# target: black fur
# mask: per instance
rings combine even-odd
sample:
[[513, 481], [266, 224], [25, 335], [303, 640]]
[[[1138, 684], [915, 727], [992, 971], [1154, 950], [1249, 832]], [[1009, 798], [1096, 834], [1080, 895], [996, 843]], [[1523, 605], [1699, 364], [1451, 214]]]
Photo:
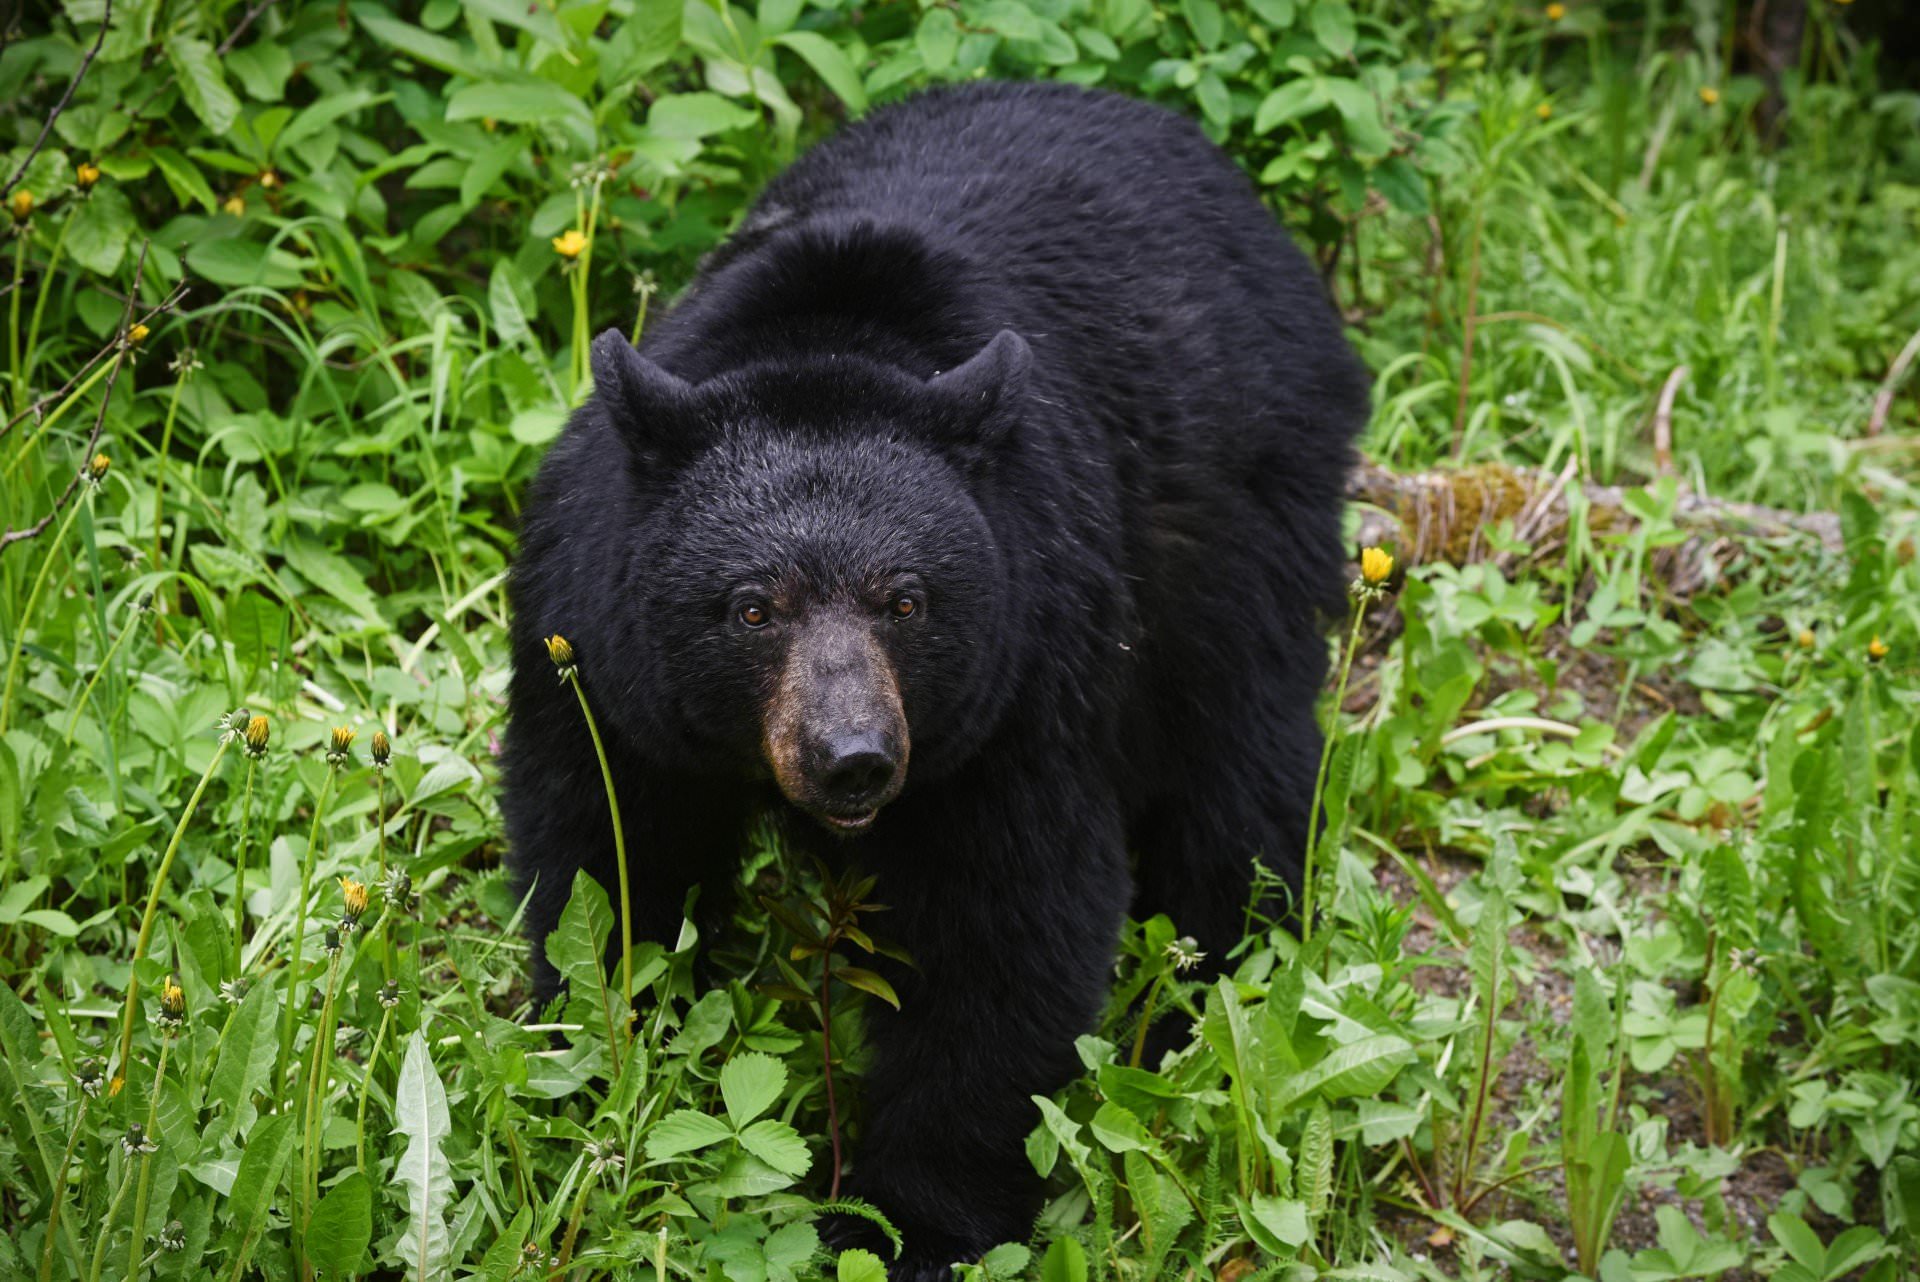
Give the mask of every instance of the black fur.
[[[904, 790], [863, 834], [822, 846], [878, 875], [884, 933], [911, 949], [919, 971], [892, 971], [904, 1009], [871, 1016], [875, 1055], [851, 1187], [884, 1208], [907, 1235], [898, 1277], [945, 1277], [947, 1263], [1028, 1233], [1039, 1190], [1021, 1146], [1037, 1117], [1029, 1096], [1058, 1089], [1077, 1067], [1071, 1044], [1102, 1009], [1123, 914], [1165, 912], [1217, 960], [1237, 939], [1256, 857], [1296, 885], [1320, 738], [1311, 714], [1327, 661], [1319, 612], [1339, 605], [1341, 488], [1366, 407], [1365, 379], [1318, 280], [1231, 163], [1186, 119], [1121, 97], [1060, 86], [980, 84], [890, 106], [814, 149], [769, 187], [741, 229], [635, 355], [614, 335], [596, 345], [597, 397], [577, 414], [545, 462], [529, 505], [513, 586], [515, 667], [504, 808], [537, 956], [579, 866], [615, 887], [601, 778], [571, 695], [557, 683], [540, 638], [566, 634], [606, 734], [626, 823], [638, 929], [670, 940], [689, 885], [725, 876], [740, 851], [743, 820], [771, 791], [761, 718], [776, 687], [781, 644], [735, 621], [738, 585], [767, 582], [801, 605], [862, 601], [903, 572], [925, 583], [926, 608], [906, 626], [874, 629], [897, 676], [913, 745]], [[1003, 329], [1002, 360], [965, 398], [934, 395], [926, 381], [979, 355]]]

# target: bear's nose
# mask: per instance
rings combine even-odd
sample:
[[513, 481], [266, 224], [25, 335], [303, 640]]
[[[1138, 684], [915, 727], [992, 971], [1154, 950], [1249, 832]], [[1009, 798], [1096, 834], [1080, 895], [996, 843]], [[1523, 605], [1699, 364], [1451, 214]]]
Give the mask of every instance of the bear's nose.
[[864, 732], [841, 739], [830, 748], [821, 778], [822, 789], [836, 806], [858, 808], [874, 800], [886, 789], [894, 774], [897, 763], [884, 735]]

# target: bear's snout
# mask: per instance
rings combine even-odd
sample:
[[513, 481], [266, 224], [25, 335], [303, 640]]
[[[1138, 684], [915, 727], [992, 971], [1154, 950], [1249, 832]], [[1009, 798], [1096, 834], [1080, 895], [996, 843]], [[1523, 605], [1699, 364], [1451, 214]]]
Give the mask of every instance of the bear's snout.
[[839, 835], [851, 835], [868, 829], [882, 807], [895, 798], [904, 783], [909, 737], [897, 680], [887, 655], [867, 620], [850, 611], [808, 619], [792, 629], [774, 695], [765, 717], [764, 752], [785, 798]]

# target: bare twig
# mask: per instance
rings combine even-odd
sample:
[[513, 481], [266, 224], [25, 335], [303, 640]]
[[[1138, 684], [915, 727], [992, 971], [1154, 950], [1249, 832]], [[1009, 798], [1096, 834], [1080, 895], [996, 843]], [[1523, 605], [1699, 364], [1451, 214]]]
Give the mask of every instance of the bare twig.
[[1673, 370], [1663, 385], [1657, 401], [1653, 423], [1653, 445], [1656, 470], [1662, 476], [1674, 476], [1674, 465], [1672, 451], [1672, 410], [1677, 391], [1689, 374], [1688, 366], [1681, 364]]
[[1884, 429], [1891, 407], [1893, 398], [1910, 365], [1920, 351], [1920, 331], [1916, 331], [1895, 359], [1875, 398], [1864, 434], [1869, 438], [1879, 436]]
[[[129, 333], [138, 282], [142, 277], [150, 243], [143, 240], [134, 275], [136, 286], [129, 294], [124, 307], [114, 352], [114, 363], [108, 373], [99, 410], [85, 446], [80, 455], [83, 460], [92, 458], [102, 434], [118, 376], [133, 346]], [[46, 515], [33, 525], [21, 530], [8, 529], [0, 538], [0, 553], [15, 543], [29, 541], [43, 532], [71, 499], [80, 485], [85, 471], [84, 467], [75, 467], [66, 485]]]
[[[59, 388], [35, 400], [0, 426], [0, 440], [27, 418], [36, 418], [49, 407], [61, 401], [103, 360], [113, 355], [120, 343], [117, 339], [97, 352]], [[156, 305], [143, 314], [136, 323], [150, 326], [156, 317], [171, 313], [190, 289], [185, 283], [180, 283]], [[130, 306], [135, 295], [121, 296], [122, 305]]]
[[6, 196], [21, 180], [34, 159], [41, 150], [57, 119], [67, 107], [75, 91], [102, 47], [110, 24], [113, 0], [105, 0], [99, 28], [93, 44], [82, 57], [59, 100], [50, 112], [34, 142], [13, 173], [0, 187], [0, 197]]

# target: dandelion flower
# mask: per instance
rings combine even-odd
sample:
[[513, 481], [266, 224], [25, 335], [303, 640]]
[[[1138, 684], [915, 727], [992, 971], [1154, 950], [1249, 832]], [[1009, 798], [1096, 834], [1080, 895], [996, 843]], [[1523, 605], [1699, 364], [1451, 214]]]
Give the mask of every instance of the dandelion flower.
[[1539, 119], [1546, 120], [1550, 118], [1553, 114], [1553, 108], [1551, 103], [1542, 101], [1536, 109], [1536, 113]]
[[1867, 655], [1870, 661], [1877, 663], [1884, 659], [1890, 651], [1890, 646], [1877, 634], [1870, 639], [1867, 648]]
[[1566, 6], [1561, 3], [1551, 3], [1545, 7], [1545, 15], [1549, 21], [1558, 22], [1564, 19], [1566, 15]]
[[102, 452], [94, 455], [87, 463], [86, 472], [87, 479], [97, 484], [104, 480], [111, 466], [110, 456]]
[[263, 759], [268, 750], [270, 737], [270, 720], [262, 714], [250, 718], [245, 728], [244, 735], [247, 755], [254, 760]]
[[9, 201], [9, 209], [16, 222], [25, 222], [35, 206], [35, 197], [29, 189], [21, 188], [13, 193]]
[[222, 202], [221, 209], [226, 213], [236, 217], [244, 216], [247, 206], [244, 197], [236, 193]]
[[1390, 553], [1380, 547], [1368, 547], [1363, 550], [1361, 560], [1362, 577], [1370, 584], [1377, 585], [1386, 581], [1392, 574], [1394, 567], [1394, 559]]
[[551, 239], [554, 250], [563, 257], [574, 260], [586, 249], [589, 243], [588, 239], [579, 229], [569, 229], [561, 235]]
[[148, 326], [143, 323], [135, 322], [127, 332], [127, 339], [132, 344], [137, 345], [143, 342], [151, 332]]
[[282, 181], [276, 170], [269, 168], [260, 173], [257, 180], [262, 189], [271, 190], [279, 188]]
[[186, 1021], [186, 1003], [184, 991], [177, 983], [174, 976], [168, 975], [160, 990], [160, 1010], [158, 1021], [162, 1029], [168, 1032], [177, 1031]]
[[358, 927], [359, 920], [369, 906], [369, 890], [365, 884], [343, 876], [339, 880], [342, 889], [345, 908], [345, 914], [341, 924], [344, 929], [350, 931]]
[[1816, 643], [1816, 636], [1813, 630], [1809, 628], [1804, 628], [1798, 634], [1796, 640], [1799, 647], [1804, 650], [1812, 650]]
[[1716, 105], [1720, 99], [1720, 92], [1715, 86], [1702, 86], [1699, 90], [1699, 95], [1702, 102], [1708, 106]]
[[376, 730], [370, 739], [370, 752], [372, 763], [376, 768], [384, 769], [390, 763], [391, 747], [390, 739], [383, 730]]
[[83, 190], [91, 188], [98, 182], [102, 175], [101, 169], [94, 164], [83, 162], [76, 167], [76, 179], [78, 184]]
[[157, 1145], [147, 1133], [145, 1127], [139, 1123], [132, 1123], [122, 1137], [120, 1143], [125, 1155], [131, 1157], [137, 1154], [157, 1152]]
[[326, 760], [330, 766], [337, 768], [347, 764], [350, 760], [350, 747], [356, 737], [356, 731], [350, 727], [338, 726], [331, 730]]

